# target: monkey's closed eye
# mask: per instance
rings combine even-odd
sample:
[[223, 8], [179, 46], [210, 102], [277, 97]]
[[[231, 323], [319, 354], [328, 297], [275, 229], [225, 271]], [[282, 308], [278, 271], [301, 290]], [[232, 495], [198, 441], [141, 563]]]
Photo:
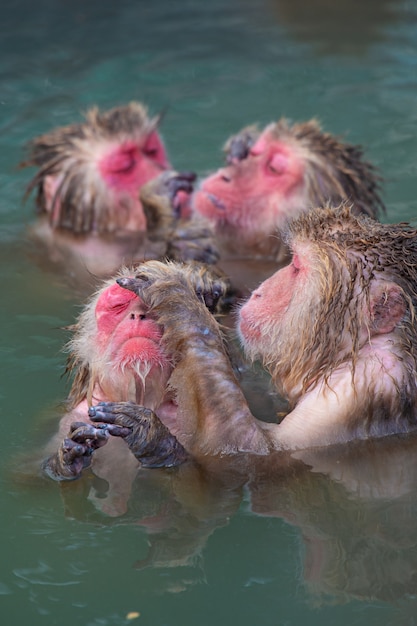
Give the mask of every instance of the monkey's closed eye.
[[147, 148], [145, 147], [142, 151], [145, 155], [152, 158], [157, 156], [158, 152], [158, 149], [156, 148]]
[[113, 313], [117, 315], [123, 313], [128, 307], [130, 303], [130, 301], [126, 301], [128, 302], [121, 302], [111, 305], [109, 308]]

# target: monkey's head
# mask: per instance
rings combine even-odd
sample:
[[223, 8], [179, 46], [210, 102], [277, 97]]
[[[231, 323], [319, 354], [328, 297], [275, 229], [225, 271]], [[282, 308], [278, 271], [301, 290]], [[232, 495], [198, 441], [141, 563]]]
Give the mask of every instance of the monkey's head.
[[[126, 401], [130, 400], [154, 409], [161, 403], [166, 393], [166, 385], [172, 369], [169, 357], [164, 352], [161, 346], [162, 329], [148, 314], [148, 309], [139, 297], [118, 285], [114, 278], [105, 282], [86, 305], [73, 328], [74, 334], [67, 347], [69, 354], [68, 371], [74, 371], [74, 380], [69, 397], [70, 406], [75, 406], [86, 398], [90, 404], [94, 396], [95, 390], [99, 389], [103, 397], [116, 401]], [[119, 278], [133, 276], [134, 270], [124, 268], [118, 273]]]
[[[361, 148], [339, 141], [331, 134], [323, 132], [315, 120], [290, 126], [284, 118], [276, 123], [269, 125], [257, 137], [252, 129], [244, 129], [242, 141], [247, 149], [241, 149], [238, 135], [231, 143], [232, 158], [228, 158], [228, 165], [202, 181], [201, 185], [194, 198], [194, 207], [197, 212], [206, 216], [221, 230], [238, 231], [240, 236], [247, 240], [273, 235], [284, 228], [288, 220], [297, 217], [300, 213], [318, 206], [332, 205], [337, 206], [344, 200], [354, 204], [354, 212], [377, 217], [379, 211], [384, 209], [379, 193], [380, 179], [371, 164], [364, 160]], [[252, 130], [252, 138], [248, 141], [247, 134]]]
[[292, 262], [260, 285], [240, 311], [239, 328], [240, 336], [249, 356], [262, 360], [285, 395], [294, 401], [320, 381], [325, 381], [343, 364], [348, 363], [354, 369], [361, 349], [368, 343], [390, 339], [393, 353], [407, 359], [411, 377], [417, 374], [417, 328], [415, 322], [417, 311], [417, 230], [405, 224], [385, 225], [363, 216], [354, 216], [349, 206], [342, 206], [337, 209], [317, 209], [302, 215], [289, 225], [287, 239], [292, 252]]
[[126, 106], [117, 107], [101, 114], [96, 107], [87, 112], [85, 122], [57, 129], [33, 140], [28, 147], [29, 157], [21, 166], [38, 166], [38, 171], [28, 186], [27, 194], [37, 187], [37, 201], [40, 213], [46, 214], [52, 229], [63, 229], [76, 234], [98, 233], [102, 234], [128, 230], [141, 231], [146, 230], [146, 220], [139, 197], [140, 188], [169, 166], [165, 149], [157, 130], [159, 118], [150, 119], [144, 106], [133, 102]]

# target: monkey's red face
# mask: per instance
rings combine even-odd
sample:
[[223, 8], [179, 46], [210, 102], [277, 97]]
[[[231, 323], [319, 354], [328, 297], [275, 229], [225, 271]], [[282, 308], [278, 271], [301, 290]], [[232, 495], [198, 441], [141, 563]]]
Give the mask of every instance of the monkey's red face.
[[300, 197], [303, 191], [304, 162], [294, 145], [275, 138], [268, 127], [255, 143], [247, 157], [219, 170], [203, 181], [194, 198], [194, 207], [197, 212], [207, 217], [219, 226], [226, 225], [233, 229], [237, 229], [249, 238], [255, 233], [271, 234], [300, 208]]
[[157, 132], [153, 131], [139, 142], [127, 141], [120, 145], [113, 146], [101, 159], [98, 164], [99, 170], [108, 186], [116, 191], [122, 191], [136, 197], [139, 189], [146, 183], [154, 178], [163, 170], [168, 168], [169, 164], [163, 144]]
[[99, 350], [107, 354], [114, 365], [124, 366], [129, 365], [134, 366], [138, 361], [148, 363], [151, 367], [155, 366], [162, 367], [168, 365], [168, 361], [163, 352], [160, 345], [162, 334], [161, 329], [155, 321], [149, 318], [146, 306], [136, 295], [114, 284], [107, 288], [101, 295], [97, 303], [95, 311], [97, 326], [97, 339]]
[[[78, 213], [94, 214], [81, 230], [88, 230], [102, 232], [119, 230], [132, 231], [145, 231], [147, 227], [145, 215], [139, 197], [140, 188], [170, 166], [163, 143], [157, 132], [153, 131], [147, 135], [128, 139], [122, 142], [118, 138], [96, 141], [80, 141], [73, 149], [78, 158], [70, 160], [60, 174], [44, 176], [43, 185], [46, 211], [51, 213], [51, 220], [54, 225], [59, 223], [62, 210], [66, 208], [68, 191], [75, 179], [83, 191], [76, 206]], [[77, 179], [71, 170], [82, 172]], [[74, 224], [66, 224], [65, 228], [74, 229]]]

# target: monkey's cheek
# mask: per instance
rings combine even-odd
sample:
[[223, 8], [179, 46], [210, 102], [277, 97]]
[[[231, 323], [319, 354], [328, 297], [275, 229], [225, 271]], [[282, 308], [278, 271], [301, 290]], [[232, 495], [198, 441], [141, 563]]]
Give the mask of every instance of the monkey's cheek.
[[244, 307], [240, 313], [240, 315], [237, 327], [241, 340], [245, 343], [253, 342], [254, 341], [258, 341], [262, 339], [262, 334], [260, 329], [258, 325], [254, 323], [253, 317], [248, 312]]

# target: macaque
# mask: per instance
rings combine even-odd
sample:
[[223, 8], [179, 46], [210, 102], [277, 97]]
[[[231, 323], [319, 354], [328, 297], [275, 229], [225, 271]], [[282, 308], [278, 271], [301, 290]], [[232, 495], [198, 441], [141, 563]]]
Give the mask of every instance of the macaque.
[[[245, 351], [251, 359], [260, 359], [268, 370], [277, 389], [289, 402], [289, 412], [280, 423], [263, 423], [252, 414], [232, 370], [218, 322], [196, 296], [183, 265], [151, 261], [142, 265], [135, 279], [123, 277], [117, 283], [139, 295], [164, 330], [162, 345], [166, 353], [175, 356], [169, 384], [176, 393], [177, 417], [168, 427], [189, 454], [200, 460], [210, 456], [242, 454], [268, 455], [273, 451], [306, 449], [416, 430], [417, 421], [417, 332], [415, 323], [417, 302], [417, 230], [406, 224], [384, 225], [362, 215], [355, 216], [350, 207], [343, 205], [336, 209], [323, 208], [304, 213], [289, 224], [286, 237], [292, 252], [292, 261], [260, 285], [238, 312], [237, 328]], [[114, 411], [123, 412], [123, 403], [94, 406], [94, 420], [112, 423]], [[127, 414], [134, 416], [134, 405], [126, 405]]]
[[353, 204], [355, 214], [363, 213], [375, 218], [385, 209], [379, 193], [381, 180], [374, 167], [364, 159], [361, 147], [348, 144], [323, 131], [315, 120], [291, 125], [284, 118], [260, 131], [254, 125], [246, 128], [225, 143], [226, 165], [203, 180], [193, 194], [192, 205], [194, 212], [207, 218], [213, 227], [221, 245], [221, 256], [254, 257], [271, 258], [280, 262], [287, 258], [288, 250], [280, 236], [288, 220], [317, 206], [336, 206], [345, 201]]
[[[107, 480], [110, 486], [109, 492], [117, 501], [117, 512], [128, 498], [130, 485], [139, 467], [170, 467], [185, 461], [186, 455], [181, 445], [167, 430], [176, 413], [175, 399], [167, 384], [172, 371], [172, 356], [161, 347], [162, 330], [158, 323], [148, 315], [148, 307], [133, 293], [120, 287], [113, 278], [105, 283], [91, 298], [73, 328], [73, 336], [68, 345], [69, 357], [67, 371], [73, 374], [73, 381], [67, 402], [68, 410], [61, 420], [59, 430], [44, 453], [49, 456], [43, 464], [44, 473], [56, 480], [72, 480], [78, 478], [86, 467], [91, 466], [95, 475]], [[183, 268], [195, 288], [196, 295], [214, 312], [226, 288], [223, 279], [204, 266], [190, 263]], [[132, 402], [146, 407], [132, 420], [123, 416], [113, 424], [94, 424], [88, 417], [89, 406], [105, 401]], [[123, 268], [118, 274], [120, 279], [134, 275], [133, 269]]]
[[120, 106], [101, 114], [96, 106], [87, 112], [85, 122], [56, 129], [33, 140], [28, 146], [29, 156], [22, 166], [35, 166], [40, 168], [28, 186], [27, 194], [37, 188], [37, 203], [40, 214], [46, 216], [51, 229], [82, 235], [93, 233], [100, 235], [122, 231], [146, 231], [146, 220], [139, 197], [139, 190], [143, 185], [166, 169], [170, 167], [165, 148], [158, 132], [159, 117], [150, 119], [144, 106], [135, 101], [126, 106]]
[[[144, 106], [138, 103], [132, 103], [101, 113], [95, 107], [87, 112], [85, 122], [57, 129], [33, 140], [29, 145], [29, 158], [21, 165], [39, 167], [28, 187], [27, 195], [36, 189], [39, 218], [30, 228], [28, 249], [32, 258], [43, 267], [57, 269], [61, 275], [66, 274], [79, 290], [85, 283], [89, 290], [96, 277], [107, 278], [113, 275], [121, 266], [156, 258], [193, 259], [211, 263], [218, 259], [212, 235], [204, 224], [202, 228], [193, 223], [190, 229], [181, 221], [180, 230], [176, 231], [176, 225], [181, 219], [180, 207], [191, 190], [195, 174], [189, 172], [179, 173], [171, 171], [165, 148], [158, 132], [159, 118], [150, 119]], [[158, 177], [155, 188], [146, 186]], [[158, 192], [158, 204], [152, 199]]]

